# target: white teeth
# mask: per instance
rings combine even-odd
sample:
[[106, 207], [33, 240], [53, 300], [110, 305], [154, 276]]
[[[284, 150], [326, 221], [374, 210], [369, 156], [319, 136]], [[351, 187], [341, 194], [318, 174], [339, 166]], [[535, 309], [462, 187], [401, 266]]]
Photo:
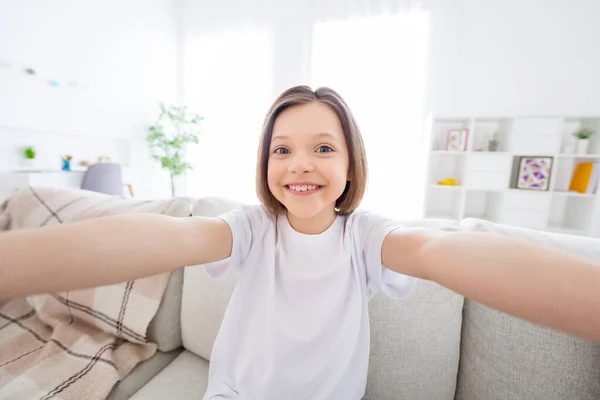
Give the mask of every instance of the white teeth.
[[289, 185], [289, 188], [295, 191], [304, 191], [313, 190], [317, 188], [319, 186], [313, 185]]

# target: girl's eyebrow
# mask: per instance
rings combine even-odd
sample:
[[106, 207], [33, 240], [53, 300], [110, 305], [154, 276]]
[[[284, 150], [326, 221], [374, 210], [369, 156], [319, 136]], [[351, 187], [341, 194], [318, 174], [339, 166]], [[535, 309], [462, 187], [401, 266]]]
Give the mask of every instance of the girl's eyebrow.
[[[330, 138], [334, 140], [337, 140], [337, 138], [332, 134], [328, 132], [320, 132], [315, 134], [314, 135], [314, 136], [321, 137], [326, 137]], [[278, 135], [272, 137], [272, 141], [279, 140], [286, 140], [290, 139], [289, 136], [285, 135]]]

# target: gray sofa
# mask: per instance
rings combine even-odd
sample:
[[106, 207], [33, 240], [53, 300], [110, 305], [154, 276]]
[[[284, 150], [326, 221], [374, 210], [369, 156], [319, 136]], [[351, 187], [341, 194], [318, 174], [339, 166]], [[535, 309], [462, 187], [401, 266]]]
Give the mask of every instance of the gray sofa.
[[[376, 296], [370, 305], [372, 337], [371, 355], [366, 399], [450, 400], [569, 399], [600, 399], [600, 344], [593, 343], [516, 319], [466, 299], [432, 282], [421, 281], [416, 290], [407, 300], [395, 301], [383, 295]], [[150, 327], [149, 336], [158, 343], [159, 353], [137, 366], [132, 373], [114, 387], [109, 399], [160, 400], [165, 399], [200, 399], [205, 391], [212, 346], [230, 295], [235, 284], [233, 279], [217, 280], [209, 278], [201, 266], [192, 266], [173, 272], [161, 306]], [[450, 231], [462, 229], [483, 231], [516, 236], [558, 247], [600, 261], [600, 240], [534, 231], [499, 225], [480, 220], [468, 219], [460, 223], [440, 220], [406, 221], [407, 225], [437, 228]], [[234, 207], [236, 203], [212, 198], [195, 200], [193, 215], [215, 216]]]

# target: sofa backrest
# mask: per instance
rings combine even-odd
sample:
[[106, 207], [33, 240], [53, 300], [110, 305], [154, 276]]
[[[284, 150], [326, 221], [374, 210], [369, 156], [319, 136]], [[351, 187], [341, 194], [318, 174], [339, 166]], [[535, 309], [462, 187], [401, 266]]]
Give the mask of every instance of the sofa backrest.
[[[222, 319], [235, 285], [235, 278], [223, 279], [214, 279], [208, 276], [202, 265], [185, 267], [181, 309], [181, 315], [182, 341], [185, 348], [208, 360]], [[197, 200], [193, 209], [193, 216], [214, 217], [225, 213], [235, 208], [239, 203], [226, 199], [211, 197]]]
[[[458, 372], [463, 300], [460, 296], [432, 282], [422, 281], [410, 297], [403, 300], [393, 300], [382, 294], [375, 296], [370, 305], [371, 336], [371, 356], [366, 399], [400, 399], [423, 400], [437, 399], [450, 400], [454, 398], [456, 378]], [[185, 268], [182, 307], [182, 337], [185, 348], [210, 361], [211, 351], [231, 295], [235, 286], [235, 278], [216, 279], [209, 277], [201, 265]], [[405, 221], [406, 226], [448, 230], [459, 230], [458, 224], [449, 220]], [[215, 203], [209, 206], [195, 208], [195, 215], [200, 215], [208, 209], [215, 214]]]
[[[463, 320], [461, 353], [456, 398], [460, 400], [523, 399], [533, 400], [600, 399], [600, 344], [594, 343], [517, 319], [470, 300], [465, 300]], [[521, 228], [502, 225], [476, 219], [468, 219], [461, 222], [463, 229], [511, 236], [532, 241], [574, 253], [600, 262], [600, 239], [548, 233]]]

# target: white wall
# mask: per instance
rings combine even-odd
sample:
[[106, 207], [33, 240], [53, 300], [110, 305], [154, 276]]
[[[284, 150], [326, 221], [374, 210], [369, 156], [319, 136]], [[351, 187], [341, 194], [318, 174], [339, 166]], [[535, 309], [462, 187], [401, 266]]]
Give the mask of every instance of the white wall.
[[[150, 160], [144, 139], [147, 127], [158, 115], [159, 100], [171, 102], [178, 98], [178, 35], [176, 2], [172, 0], [85, 1], [65, 0], [0, 0], [0, 61], [10, 64], [10, 69], [0, 69], [0, 161], [0, 169], [12, 168], [17, 160], [16, 146], [33, 143], [38, 148], [43, 168], [60, 167], [59, 155], [71, 152], [76, 158], [94, 159], [96, 155], [112, 152], [113, 157], [131, 165], [129, 176], [139, 197], [161, 197], [169, 195], [170, 188], [167, 174], [154, 162]], [[64, 83], [72, 79], [85, 83], [88, 88], [52, 87], [45, 82], [50, 76]], [[34, 68], [38, 73], [32, 77], [20, 72], [25, 67]], [[123, 149], [127, 142], [131, 142], [131, 154]]]
[[431, 0], [431, 49], [429, 77], [429, 110], [437, 114], [481, 115], [524, 114], [548, 115], [553, 114], [600, 115], [600, 0]]
[[[146, 127], [156, 117], [158, 100], [176, 100], [182, 90], [178, 85], [179, 66], [177, 0], [140, 0], [95, 2], [24, 0], [0, 0], [0, 61], [9, 61], [16, 68], [31, 66], [41, 74], [79, 79], [89, 84], [88, 93], [58, 96], [56, 88], [35, 86], [22, 75], [19, 82], [7, 83], [9, 71], [0, 69], [0, 170], [16, 160], [15, 145], [36, 140], [48, 149], [46, 159], [54, 161], [61, 153], [70, 152], [83, 157], [121, 146], [121, 139], [133, 139], [131, 162], [133, 168], [131, 176], [139, 196], [160, 197], [169, 195], [168, 176], [147, 156], [148, 151], [143, 139]], [[553, 114], [600, 115], [600, 23], [600, 2], [593, 0], [429, 0], [431, 16], [428, 98], [428, 111], [438, 114], [531, 114], [544, 115]], [[183, 26], [187, 35], [214, 29], [261, 25], [287, 33], [274, 43], [279, 52], [289, 55], [274, 63], [273, 96], [292, 84], [307, 83], [307, 48], [298, 42], [299, 36], [310, 37], [308, 30], [301, 35], [280, 27], [302, 27], [304, 15], [296, 10], [291, 15], [303, 16], [295, 22], [283, 19], [281, 9], [256, 12], [264, 3], [239, 2], [235, 17], [225, 21], [207, 13], [215, 3], [184, 1]], [[111, 138], [95, 140], [94, 144], [82, 143], [85, 137]]]

